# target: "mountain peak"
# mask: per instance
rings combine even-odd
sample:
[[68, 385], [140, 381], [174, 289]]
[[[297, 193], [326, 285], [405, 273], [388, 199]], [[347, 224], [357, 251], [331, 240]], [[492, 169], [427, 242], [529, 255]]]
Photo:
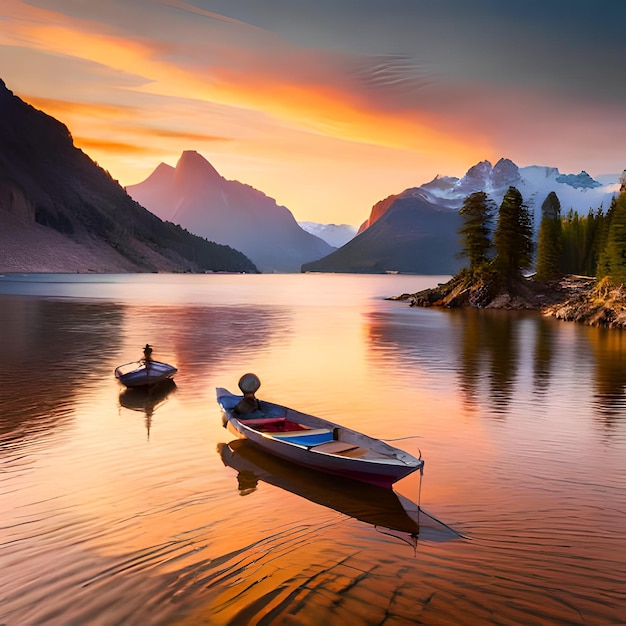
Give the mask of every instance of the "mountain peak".
[[487, 187], [493, 167], [490, 161], [484, 160], [469, 168], [465, 175], [460, 179], [457, 186], [458, 190], [468, 194], [476, 191], [483, 190]]
[[185, 189], [190, 192], [209, 186], [217, 186], [223, 179], [214, 167], [201, 155], [197, 152], [192, 150], [183, 151], [176, 165], [175, 172], [175, 182], [179, 189]]
[[494, 189], [506, 188], [519, 184], [521, 178], [518, 166], [509, 159], [501, 158], [494, 166], [490, 176], [492, 185]]
[[182, 152], [181, 156], [177, 162], [176, 169], [186, 171], [202, 172], [203, 176], [208, 176], [221, 178], [220, 174], [217, 171], [211, 164], [211, 163], [196, 151], [192, 150], [187, 150]]

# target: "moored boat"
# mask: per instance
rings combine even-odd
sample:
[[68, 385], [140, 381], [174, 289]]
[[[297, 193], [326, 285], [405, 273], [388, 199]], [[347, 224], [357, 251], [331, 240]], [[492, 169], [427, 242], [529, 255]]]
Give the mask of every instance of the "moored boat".
[[397, 481], [416, 471], [423, 469], [424, 461], [383, 441], [319, 417], [303, 413], [285, 406], [265, 401], [257, 401], [257, 409], [247, 413], [239, 413], [236, 408], [244, 396], [234, 394], [223, 388], [216, 388], [217, 400], [222, 412], [223, 426], [239, 438], [248, 439], [268, 452], [297, 464], [331, 474], [389, 488]]

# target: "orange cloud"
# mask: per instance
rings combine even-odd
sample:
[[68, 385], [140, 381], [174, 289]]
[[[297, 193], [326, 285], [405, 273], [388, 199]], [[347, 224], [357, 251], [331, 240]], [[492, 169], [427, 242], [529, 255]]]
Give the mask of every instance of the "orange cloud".
[[112, 153], [116, 155], [134, 154], [138, 155], [142, 154], [147, 155], [153, 153], [153, 149], [134, 144], [97, 139], [92, 137], [74, 137], [74, 142], [76, 146], [88, 152], [93, 151], [104, 153]]
[[[359, 90], [358, 81], [349, 79], [333, 69], [333, 58], [326, 55], [319, 59], [294, 47], [287, 50], [285, 43], [278, 41], [268, 52], [255, 55], [253, 50], [238, 51], [221, 46], [212, 57], [220, 61], [206, 68], [187, 59], [188, 66], [178, 65], [168, 60], [168, 53], [176, 59], [176, 44], [146, 39], [140, 42], [102, 32], [103, 26], [89, 21], [72, 19], [39, 9], [32, 9], [37, 18], [20, 22], [12, 34], [28, 40], [30, 45], [56, 53], [89, 60], [120, 71], [130, 71], [144, 78], [144, 85], [138, 90], [153, 94], [190, 98], [262, 111], [287, 125], [354, 142], [367, 143], [413, 151], [470, 151], [476, 154], [486, 142], [479, 136], [461, 136], [449, 132], [444, 119], [416, 107], [399, 110], [383, 100], [367, 99], [367, 89]], [[101, 105], [92, 109], [90, 114], [99, 119], [136, 115], [135, 111]], [[206, 47], [219, 46], [219, 40]]]
[[22, 98], [33, 106], [42, 110], [48, 114], [61, 119], [65, 117], [77, 115], [103, 120], [122, 119], [126, 119], [130, 116], [136, 117], [140, 117], [140, 110], [135, 107], [100, 103], [90, 103], [48, 98], [34, 95], [22, 94]]
[[[115, 154], [141, 154], [150, 155], [154, 154], [154, 147], [142, 144], [140, 140], [135, 143], [119, 142], [108, 140], [82, 136], [84, 137], [74, 137], [74, 141], [75, 145], [87, 151], [94, 150], [101, 152], [107, 152]], [[140, 139], [142, 135], [151, 138], [157, 137], [177, 139], [184, 145], [194, 145], [198, 142], [223, 141], [231, 141], [231, 139], [198, 134], [182, 133], [161, 129], [155, 129], [139, 128], [133, 130], [133, 135]]]

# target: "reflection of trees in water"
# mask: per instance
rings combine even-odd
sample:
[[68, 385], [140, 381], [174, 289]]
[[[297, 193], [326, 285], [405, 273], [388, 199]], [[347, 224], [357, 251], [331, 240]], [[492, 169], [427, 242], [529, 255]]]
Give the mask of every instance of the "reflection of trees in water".
[[0, 296], [0, 355], [0, 375], [2, 382], [0, 389], [0, 440], [14, 443], [37, 434], [42, 434], [67, 422], [71, 414], [77, 390], [86, 383], [111, 375], [111, 366], [107, 359], [117, 352], [123, 317], [123, 307], [110, 303], [93, 303], [10, 296]]
[[555, 320], [546, 318], [542, 316], [537, 318], [535, 326], [534, 377], [534, 388], [539, 394], [543, 394], [548, 390], [551, 374], [551, 370], [554, 353], [554, 326]]
[[453, 320], [461, 327], [460, 361], [459, 366], [460, 387], [464, 393], [464, 401], [470, 408], [475, 408], [478, 403], [483, 380], [487, 379], [490, 399], [495, 413], [505, 413], [511, 400], [518, 368], [519, 352], [517, 331], [519, 320], [509, 312], [466, 309], [451, 312]]
[[[401, 373], [411, 367], [411, 361], [418, 363], [421, 370], [436, 373], [443, 362], [448, 370], [455, 361], [465, 408], [474, 411], [480, 410], [486, 396], [494, 413], [502, 414], [508, 411], [521, 375], [522, 360], [532, 368], [532, 388], [539, 397], [548, 397], [551, 381], [570, 372], [579, 379], [567, 381], [567, 385], [583, 392], [590, 376], [594, 378], [593, 409], [600, 422], [609, 429], [626, 421], [626, 332], [614, 329], [590, 328], [579, 325], [570, 325], [534, 312], [453, 309], [437, 312], [437, 317], [432, 316], [432, 311], [413, 311], [413, 319], [397, 313], [369, 313], [367, 332], [377, 365], [390, 367]], [[556, 393], [568, 393], [559, 388]]]
[[605, 427], [612, 428], [619, 422], [626, 422], [626, 400], [625, 396], [626, 384], [626, 336], [623, 331], [614, 329], [596, 328], [589, 330], [589, 340], [595, 356], [595, 383], [593, 400], [598, 418]]
[[[521, 316], [512, 311], [491, 311], [471, 309], [437, 311], [437, 316], [415, 314], [410, 321], [401, 316], [388, 314], [369, 314], [368, 338], [383, 358], [394, 364], [400, 359], [405, 362], [411, 360], [418, 361], [422, 368], [432, 371], [440, 369], [442, 363], [447, 370], [458, 359], [457, 370], [465, 407], [475, 411], [480, 407], [481, 397], [485, 391], [494, 412], [501, 414], [507, 411], [512, 398], [518, 373], [520, 356], [519, 333]], [[548, 363], [544, 362], [544, 372], [549, 373]], [[388, 345], [393, 345], [393, 351], [389, 350]]]

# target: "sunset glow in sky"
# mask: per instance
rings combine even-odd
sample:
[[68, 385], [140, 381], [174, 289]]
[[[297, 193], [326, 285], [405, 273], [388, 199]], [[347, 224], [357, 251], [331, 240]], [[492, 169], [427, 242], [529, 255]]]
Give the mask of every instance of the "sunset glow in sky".
[[487, 0], [184, 0], [29, 0], [3, 0], [0, 6], [0, 77], [14, 94], [67, 124], [78, 146], [125, 186], [143, 181], [162, 161], [174, 166], [184, 150], [197, 150], [226, 178], [248, 183], [289, 208], [298, 220], [359, 224], [368, 217], [371, 206], [385, 197], [429, 181], [437, 174], [461, 176], [475, 162], [510, 157], [519, 167], [534, 164], [558, 167], [562, 173], [619, 174], [626, 166], [626, 82], [624, 78], [626, 3], [617, 1], [594, 3], [584, 0], [526, 0], [522, 2]]

